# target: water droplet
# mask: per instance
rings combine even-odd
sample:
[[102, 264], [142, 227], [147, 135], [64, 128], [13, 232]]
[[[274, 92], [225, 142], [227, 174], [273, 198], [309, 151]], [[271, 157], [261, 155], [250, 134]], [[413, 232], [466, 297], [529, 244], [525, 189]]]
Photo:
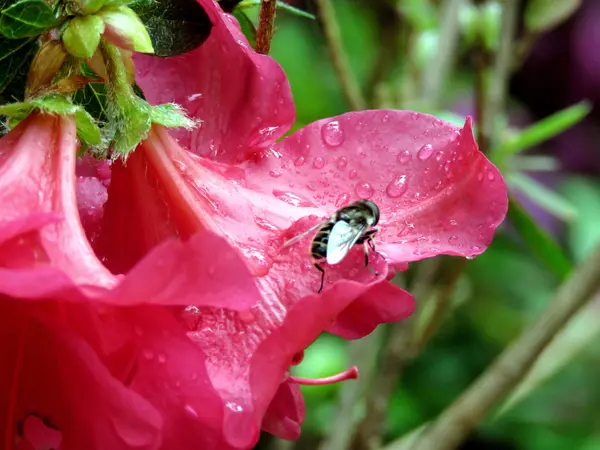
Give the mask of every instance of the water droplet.
[[435, 185], [435, 187], [434, 185], [435, 190], [439, 190], [441, 189], [443, 185], [442, 181], [438, 181]]
[[360, 159], [361, 158], [366, 158], [367, 154], [368, 153], [362, 152], [359, 154]]
[[331, 147], [338, 147], [344, 142], [345, 138], [343, 130], [342, 130], [338, 121], [332, 121], [322, 126], [321, 131], [321, 135], [324, 143]]
[[357, 184], [356, 189], [355, 189], [358, 196], [363, 199], [368, 199], [374, 194], [374, 190], [372, 186], [367, 182], [361, 182]]
[[163, 364], [166, 363], [167, 358], [165, 354], [160, 353], [157, 357], [159, 363]]
[[413, 254], [416, 256], [422, 256], [424, 254], [422, 250], [417, 249], [413, 251]]
[[434, 244], [438, 244], [440, 243], [440, 239], [436, 238], [432, 240], [431, 243]]
[[296, 159], [294, 162], [295, 166], [301, 167], [300, 166], [304, 165], [305, 161], [305, 157], [301, 156], [297, 158]]
[[405, 194], [408, 188], [407, 177], [406, 175], [402, 175], [396, 177], [390, 182], [386, 188], [386, 192], [389, 196], [393, 198], [397, 198]]
[[474, 260], [475, 258], [475, 256], [471, 255], [470, 256], [466, 256], [466, 259], [469, 260]]
[[202, 97], [202, 93], [194, 93], [196, 94], [192, 94], [187, 97], [187, 100], [191, 102], [195, 101], [201, 98]]
[[443, 125], [443, 121], [440, 119], [434, 119], [433, 121], [433, 125], [437, 127], [441, 126]]
[[453, 235], [449, 237], [448, 242], [451, 244], [455, 244], [458, 240], [458, 236], [454, 235]]
[[269, 173], [270, 176], [274, 178], [277, 178], [281, 176], [281, 173], [277, 172], [278, 171], [271, 170]]
[[325, 166], [325, 162], [324, 158], [320, 157], [318, 157], [314, 159], [313, 163], [313, 167], [316, 169], [321, 169]]
[[348, 204], [351, 196], [349, 193], [344, 193], [339, 195], [335, 201], [335, 206], [339, 208], [343, 207], [344, 205]]
[[316, 192], [316, 188], [311, 183], [307, 183], [306, 186], [308, 190], [309, 188], [309, 190], [314, 192], [315, 190]]
[[424, 144], [419, 150], [417, 154], [419, 159], [422, 160], [426, 160], [431, 156], [433, 152], [433, 148], [431, 144]]
[[153, 360], [155, 355], [154, 354], [152, 350], [148, 349], [144, 349], [142, 352], [143, 357], [148, 360]]
[[418, 120], [420, 118], [420, 114], [416, 112], [413, 112], [411, 116], [413, 120]]
[[338, 159], [337, 163], [337, 167], [340, 169], [342, 169], [346, 167], [348, 163], [348, 161], [346, 157], [342, 156]]
[[389, 120], [389, 116], [390, 115], [386, 114], [382, 117], [382, 122], [385, 123], [387, 123]]
[[441, 161], [443, 159], [444, 155], [444, 151], [442, 150], [441, 150], [437, 152], [435, 157], [437, 161]]
[[412, 158], [412, 156], [408, 149], [406, 149], [398, 153], [397, 158], [398, 162], [402, 163], [400, 164], [405, 164], [409, 162]]
[[356, 170], [352, 169], [353, 170], [350, 170], [349, 174], [349, 178], [352, 179], [356, 178], [357, 174]]
[[487, 171], [487, 177], [489, 181], [494, 181], [495, 179], [495, 175], [493, 171], [489, 171], [488, 173]]
[[475, 245], [471, 247], [471, 250], [475, 252], [477, 252], [481, 251], [481, 248], [478, 246]]
[[483, 172], [479, 172], [477, 175], [477, 180], [481, 182], [482, 181], [484, 177], [484, 173]]

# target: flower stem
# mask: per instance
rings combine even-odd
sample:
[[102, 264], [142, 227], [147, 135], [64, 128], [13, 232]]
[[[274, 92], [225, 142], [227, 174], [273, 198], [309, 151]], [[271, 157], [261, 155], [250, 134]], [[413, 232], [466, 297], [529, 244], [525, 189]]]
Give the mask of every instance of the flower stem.
[[259, 16], [259, 23], [257, 31], [255, 50], [261, 54], [268, 54], [270, 50], [274, 29], [274, 23], [276, 12], [276, 4], [277, 0], [262, 0]]
[[337, 21], [335, 17], [335, 12], [330, 0], [315, 0], [315, 4], [317, 8], [317, 14], [322, 26], [335, 71], [340, 83], [344, 95], [349, 105], [352, 110], [362, 110], [366, 108], [366, 104], [357, 81], [353, 74], [343, 48], [341, 34]]
[[115, 46], [104, 41], [101, 41], [100, 48], [106, 66], [107, 74], [107, 78], [106, 83], [109, 88], [108, 92], [112, 99], [116, 101], [118, 97], [124, 95], [129, 96], [134, 94], [131, 85], [129, 84], [127, 72], [125, 65], [123, 62], [120, 50]]
[[600, 245], [598, 245], [587, 259], [578, 265], [572, 275], [559, 289], [554, 299], [542, 313], [533, 326], [522, 333], [515, 343], [503, 351], [491, 366], [429, 427], [425, 431], [422, 438], [418, 440], [411, 450], [449, 450], [457, 448], [496, 403], [507, 395], [528, 372], [544, 349], [561, 329], [600, 287]]

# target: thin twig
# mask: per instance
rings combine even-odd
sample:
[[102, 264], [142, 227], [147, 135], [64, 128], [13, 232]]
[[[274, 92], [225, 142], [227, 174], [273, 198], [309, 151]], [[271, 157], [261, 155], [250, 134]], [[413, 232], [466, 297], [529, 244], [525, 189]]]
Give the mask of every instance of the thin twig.
[[421, 317], [435, 279], [441, 265], [441, 258], [435, 258], [419, 263], [415, 283], [411, 290], [417, 302], [417, 308], [411, 317], [392, 326], [390, 335], [381, 353], [380, 364], [376, 379], [371, 384], [367, 395], [366, 412], [364, 418], [356, 429], [356, 434], [352, 448], [358, 450], [374, 450], [380, 448], [384, 431], [385, 419], [389, 406], [389, 401], [398, 382], [403, 368], [415, 355], [413, 341], [415, 328]]
[[559, 289], [554, 299], [542, 313], [536, 322], [520, 336], [514, 344], [507, 348], [483, 374], [426, 430], [422, 438], [418, 440], [411, 450], [451, 450], [456, 448], [472, 431], [496, 403], [507, 395], [511, 390], [528, 372], [538, 357], [561, 329], [600, 287], [600, 245], [598, 245], [587, 259], [578, 265], [572, 275]]
[[440, 14], [441, 23], [438, 41], [437, 52], [431, 66], [423, 71], [422, 94], [422, 100], [425, 106], [432, 108], [436, 107], [439, 101], [442, 89], [447, 78], [456, 56], [456, 48], [460, 31], [459, 14], [464, 0], [444, 0]]
[[514, 42], [517, 29], [517, 24], [519, 8], [519, 0], [506, 0], [502, 2], [501, 29], [500, 41], [489, 86], [489, 90], [486, 103], [485, 120], [481, 123], [484, 135], [488, 137], [488, 145], [495, 145], [496, 136], [494, 130], [497, 117], [504, 112], [506, 94], [508, 86], [509, 78], [512, 72], [514, 53]]
[[340, 393], [340, 399], [338, 403], [332, 425], [332, 430], [320, 445], [319, 450], [345, 450], [349, 448], [354, 429], [358, 420], [357, 409], [364, 400], [367, 389], [373, 382], [376, 366], [378, 352], [382, 338], [383, 327], [379, 327], [367, 336], [351, 343], [349, 355], [352, 362], [358, 366], [360, 373], [358, 380], [344, 383]]
[[274, 32], [274, 23], [276, 12], [276, 7], [277, 0], [262, 0], [259, 16], [259, 21], [256, 38], [255, 51], [261, 54], [268, 54], [270, 50], [272, 37]]
[[361, 110], [366, 108], [366, 104], [357, 81], [349, 65], [349, 63], [343, 48], [341, 34], [337, 20], [335, 16], [335, 12], [330, 0], [315, 0], [315, 4], [317, 8], [317, 15], [322, 25], [325, 37], [335, 70], [345, 97], [349, 105], [352, 110]]

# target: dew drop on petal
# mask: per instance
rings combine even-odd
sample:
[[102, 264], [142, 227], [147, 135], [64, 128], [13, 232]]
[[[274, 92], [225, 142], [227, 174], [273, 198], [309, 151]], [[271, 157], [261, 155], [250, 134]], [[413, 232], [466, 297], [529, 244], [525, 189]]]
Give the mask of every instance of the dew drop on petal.
[[348, 163], [348, 161], [346, 157], [342, 156], [338, 159], [337, 163], [337, 167], [340, 169], [342, 169], [346, 167]]
[[313, 167], [316, 169], [321, 169], [325, 166], [325, 162], [324, 158], [320, 157], [318, 157], [314, 159], [313, 163]]
[[294, 161], [294, 165], [299, 167], [305, 164], [305, 157], [301, 156], [295, 159], [297, 160]]
[[484, 173], [483, 172], [479, 172], [477, 175], [477, 180], [481, 182], [482, 181], [484, 177]]
[[397, 158], [398, 162], [402, 163], [400, 164], [405, 164], [409, 162], [412, 158], [412, 156], [408, 149], [406, 149], [398, 153]]
[[195, 408], [188, 404], [185, 404], [184, 407], [184, 411], [193, 418], [195, 419], [199, 417], [197, 410], [196, 412]]
[[368, 199], [374, 194], [374, 190], [372, 186], [367, 182], [361, 182], [357, 184], [356, 189], [356, 193], [360, 198], [364, 199]]
[[167, 359], [166, 355], [161, 353], [157, 355], [157, 358], [159, 363], [163, 364], [166, 363]]
[[382, 117], [382, 122], [385, 123], [387, 123], [389, 120], [389, 116], [390, 115], [386, 114]]
[[449, 237], [448, 242], [451, 244], [455, 244], [458, 240], [458, 236], [454, 235], [453, 235]]
[[350, 179], [353, 179], [357, 177], [357, 173], [356, 170], [352, 169], [351, 171], [350, 169], [349, 175], [348, 175]]
[[337, 147], [343, 144], [345, 138], [343, 130], [342, 130], [338, 121], [332, 121], [322, 126], [321, 131], [321, 135], [324, 143], [331, 147]]
[[413, 120], [418, 120], [420, 118], [420, 114], [416, 112], [413, 112], [411, 116]]
[[431, 144], [424, 144], [419, 150], [417, 154], [419, 159], [422, 160], [426, 160], [431, 156], [433, 152], [433, 148]]
[[435, 157], [437, 161], [441, 161], [443, 159], [444, 155], [444, 154], [443, 150], [441, 150], [437, 152]]
[[144, 349], [142, 352], [143, 357], [149, 361], [154, 359], [154, 353], [149, 349]]
[[281, 173], [274, 170], [271, 170], [269, 173], [270, 176], [274, 178], [277, 178], [281, 176]]
[[493, 171], [489, 171], [487, 174], [487, 177], [489, 181], [494, 181], [495, 179], [495, 175]]
[[405, 194], [408, 188], [407, 177], [406, 175], [396, 176], [386, 187], [386, 192], [388, 196], [393, 198], [397, 198]]
[[437, 127], [441, 126], [442, 124], [443, 126], [443, 121], [440, 119], [434, 119], [433, 121], [433, 125]]

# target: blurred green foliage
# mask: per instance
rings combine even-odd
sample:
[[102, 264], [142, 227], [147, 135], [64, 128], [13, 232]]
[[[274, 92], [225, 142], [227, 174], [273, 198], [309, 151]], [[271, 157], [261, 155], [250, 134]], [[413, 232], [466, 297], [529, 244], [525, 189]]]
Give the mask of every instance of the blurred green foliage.
[[[541, 157], [535, 154], [536, 147], [584, 119], [591, 107], [583, 102], [527, 127], [513, 127], [509, 116], [496, 119], [502, 128], [489, 155], [505, 174], [515, 196], [510, 219], [499, 232], [490, 248], [481, 256], [467, 264], [456, 285], [455, 297], [461, 297], [424, 350], [404, 368], [389, 404], [384, 441], [394, 440], [438, 416], [547, 305], [560, 282], [570, 273], [572, 261], [580, 261], [600, 238], [600, 180], [562, 172], [556, 174], [558, 188], [539, 183], [525, 167], [552, 172], [561, 167], [552, 155]], [[500, 448], [526, 450], [600, 449], [600, 347], [593, 344], [600, 331], [600, 296], [551, 345], [530, 378], [500, 413], [488, 417], [468, 448]], [[432, 66], [440, 30], [439, 1], [398, 0], [380, 1], [337, 0], [333, 2], [351, 69], [364, 93], [379, 94], [399, 109], [420, 109], [416, 93], [423, 72]], [[279, 11], [271, 55], [282, 65], [290, 80], [297, 111], [296, 129], [318, 119], [345, 113], [348, 109], [318, 22]], [[497, 49], [500, 39], [500, 2], [465, 2], [459, 16], [461, 30], [455, 65], [433, 112], [462, 126], [467, 108], [474, 115], [474, 86], [476, 66], [473, 62], [474, 48], [482, 38], [486, 59]], [[323, 436], [337, 431], [330, 428], [337, 403], [339, 386], [303, 387], [307, 405], [307, 415], [302, 437], [292, 448], [315, 449]], [[307, 377], [323, 377], [342, 371], [355, 361], [347, 361], [347, 341], [325, 334], [307, 349], [305, 360], [296, 368], [295, 375]], [[527, 39], [566, 20], [580, 2], [531, 0], [521, 12], [521, 31]], [[547, 233], [547, 216], [516, 202], [525, 196], [555, 218], [561, 233]], [[399, 49], [383, 78], [377, 71], [381, 70], [382, 46]], [[385, 16], [399, 13], [402, 20], [392, 25], [398, 32], [391, 38], [385, 32]], [[509, 108], [527, 109], [515, 99], [507, 98]], [[260, 443], [259, 448], [280, 448], [272, 440]], [[314, 14], [311, 2], [294, 2]], [[246, 11], [250, 18], [256, 21], [256, 11]], [[409, 279], [417, 262], [408, 272]]]

